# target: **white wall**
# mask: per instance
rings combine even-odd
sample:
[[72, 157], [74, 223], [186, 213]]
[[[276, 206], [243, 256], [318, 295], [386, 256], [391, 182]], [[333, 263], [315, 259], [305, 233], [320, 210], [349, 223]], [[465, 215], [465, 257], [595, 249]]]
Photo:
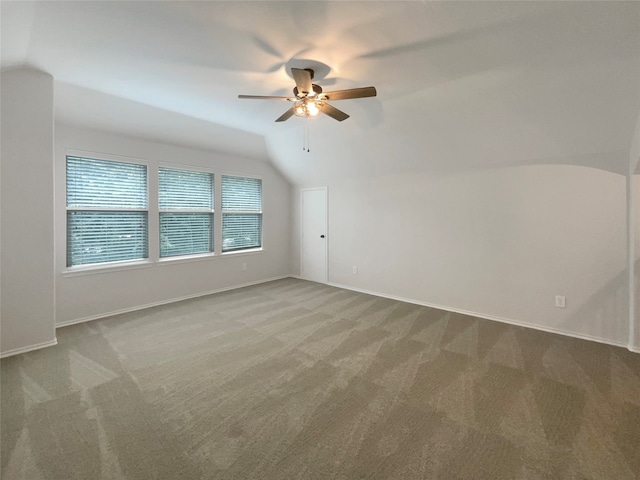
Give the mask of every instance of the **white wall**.
[[48, 345], [55, 342], [54, 292], [53, 157], [54, 142], [53, 131], [53, 78], [45, 73], [28, 69], [17, 69], [1, 73], [1, 248], [0, 267], [1, 271], [0, 352], [4, 355], [18, 352], [31, 347]]
[[[56, 124], [56, 147], [55, 151], [56, 173], [56, 309], [58, 325], [97, 317], [181, 298], [288, 275], [291, 273], [289, 256], [290, 242], [290, 186], [268, 163], [224, 154], [175, 146], [67, 125]], [[86, 274], [65, 274], [65, 156], [68, 149], [137, 158], [156, 164], [162, 162], [214, 169], [214, 174], [231, 173], [258, 176], [263, 179], [263, 252], [255, 253], [225, 255], [197, 261], [155, 263], [148, 267]], [[242, 271], [242, 263], [247, 263], [247, 271]]]
[[[329, 183], [329, 281], [336, 284], [456, 310], [624, 345], [628, 338], [628, 316], [626, 254], [626, 192], [624, 176], [588, 167], [563, 165], [539, 165], [469, 170], [450, 173], [410, 173]], [[554, 308], [554, 295], [566, 295], [566, 309]], [[358, 266], [358, 275], [351, 273], [354, 265]]]

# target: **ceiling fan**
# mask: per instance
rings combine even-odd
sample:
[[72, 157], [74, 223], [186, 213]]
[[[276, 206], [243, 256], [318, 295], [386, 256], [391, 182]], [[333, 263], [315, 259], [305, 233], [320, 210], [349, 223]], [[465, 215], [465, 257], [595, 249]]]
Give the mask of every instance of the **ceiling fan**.
[[274, 96], [238, 95], [239, 99], [259, 99], [280, 100], [294, 102], [294, 105], [274, 121], [279, 122], [285, 121], [294, 115], [302, 117], [315, 116], [321, 112], [339, 121], [347, 119], [349, 115], [330, 105], [328, 101], [370, 97], [376, 96], [377, 92], [373, 86], [328, 92], [324, 92], [320, 86], [311, 83], [314, 76], [314, 70], [309, 68], [303, 69], [291, 68], [291, 72], [296, 84], [293, 90], [294, 97]]

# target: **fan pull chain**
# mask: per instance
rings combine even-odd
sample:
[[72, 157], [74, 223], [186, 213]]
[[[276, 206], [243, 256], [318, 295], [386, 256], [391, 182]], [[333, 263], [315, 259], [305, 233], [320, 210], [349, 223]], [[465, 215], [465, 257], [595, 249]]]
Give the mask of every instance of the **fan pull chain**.
[[309, 131], [308, 116], [303, 126], [303, 132], [302, 130], [303, 137], [303, 141], [302, 150], [308, 152], [310, 152], [309, 145]]

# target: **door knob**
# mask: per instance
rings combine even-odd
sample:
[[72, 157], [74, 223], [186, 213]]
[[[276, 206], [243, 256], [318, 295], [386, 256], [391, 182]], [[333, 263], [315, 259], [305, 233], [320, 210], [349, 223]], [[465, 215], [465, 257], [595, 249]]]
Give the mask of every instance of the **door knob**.
[[321, 236], [320, 234], [320, 238], [325, 238], [325, 236], [323, 233]]

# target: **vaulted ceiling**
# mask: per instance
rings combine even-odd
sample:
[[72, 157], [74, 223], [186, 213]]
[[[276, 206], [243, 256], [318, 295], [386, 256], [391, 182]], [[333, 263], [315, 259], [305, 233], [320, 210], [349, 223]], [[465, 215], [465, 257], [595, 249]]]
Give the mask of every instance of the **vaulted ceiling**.
[[[630, 145], [640, 109], [640, 2], [404, 2], [272, 1], [124, 2], [22, 2], [1, 1], [2, 69], [25, 64], [52, 74], [56, 82], [56, 115], [59, 120], [163, 141], [225, 151], [271, 162], [294, 184], [323, 184], [336, 177], [431, 170], [442, 171], [528, 164], [570, 164], [592, 166], [624, 174], [628, 166]], [[352, 116], [342, 123], [325, 116], [306, 120], [295, 117], [281, 124], [273, 121], [290, 106], [281, 101], [239, 100], [237, 94], [289, 95], [294, 84], [289, 67], [316, 68], [316, 82], [326, 91], [376, 85], [378, 97], [341, 101], [335, 105]], [[303, 137], [307, 136], [310, 152], [302, 152]]]

